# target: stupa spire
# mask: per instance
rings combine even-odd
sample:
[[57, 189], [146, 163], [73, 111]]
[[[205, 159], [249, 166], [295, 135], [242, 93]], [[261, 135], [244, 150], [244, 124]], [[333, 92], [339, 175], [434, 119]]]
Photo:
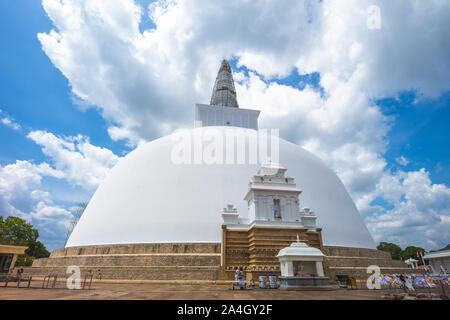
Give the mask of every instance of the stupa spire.
[[215, 82], [212, 94], [210, 105], [222, 106], [231, 107], [239, 107], [236, 96], [236, 92], [233, 79], [232, 72], [228, 62], [224, 59], [222, 63], [217, 76]]

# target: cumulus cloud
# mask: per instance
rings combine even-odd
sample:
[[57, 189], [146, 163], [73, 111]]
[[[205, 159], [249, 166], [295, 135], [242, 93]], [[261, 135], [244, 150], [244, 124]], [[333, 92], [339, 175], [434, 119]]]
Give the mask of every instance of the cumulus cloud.
[[450, 188], [442, 184], [432, 184], [429, 173], [424, 169], [417, 171], [405, 172], [401, 170], [393, 174], [383, 174], [372, 197], [381, 198], [388, 202], [391, 208], [385, 209], [378, 208], [375, 214], [369, 215], [366, 220], [370, 231], [375, 238], [380, 241], [391, 241], [404, 246], [409, 245], [418, 245], [428, 247], [443, 247], [450, 242]]
[[66, 137], [58, 137], [51, 133], [44, 131], [33, 131], [28, 134], [29, 138], [42, 147], [42, 152], [50, 158], [50, 164], [45, 162], [37, 165], [29, 161], [17, 161], [13, 164], [0, 166], [0, 213], [4, 216], [14, 215], [24, 219], [33, 224], [40, 232], [41, 238], [51, 249], [63, 246], [66, 233], [72, 217], [71, 211], [53, 202], [50, 192], [43, 190], [42, 183], [44, 179], [51, 177], [65, 180], [75, 186], [80, 186], [86, 190], [93, 191], [119, 159], [110, 150], [92, 145], [87, 137], [81, 135]]
[[[308, 17], [317, 5], [307, 6], [306, 2], [293, 5], [291, 1], [272, 3], [233, 1], [219, 2], [192, 2], [158, 1], [150, 5], [149, 16], [131, 0], [116, 0], [107, 2], [43, 0], [43, 6], [57, 29], [47, 33], [40, 33], [38, 37], [44, 50], [55, 65], [69, 80], [74, 94], [86, 102], [101, 108], [103, 116], [111, 122], [110, 136], [115, 139], [129, 139], [136, 144], [140, 138], [148, 140], [170, 132], [181, 126], [190, 126], [193, 122], [193, 103], [208, 101], [219, 63], [223, 57], [241, 56], [248, 67], [268, 76], [284, 76], [293, 69], [297, 57], [291, 53], [305, 51], [304, 42], [299, 40], [310, 35], [307, 31]], [[157, 29], [139, 31], [140, 19], [152, 19]], [[262, 66], [271, 70], [259, 70]], [[280, 20], [285, 14], [289, 17]], [[292, 7], [288, 12], [286, 6]]]
[[[399, 177], [387, 170], [384, 154], [388, 145], [388, 132], [393, 123], [373, 101], [382, 97], [395, 95], [404, 90], [415, 90], [418, 96], [437, 97], [450, 88], [450, 44], [447, 40], [449, 27], [450, 2], [444, 0], [426, 1], [415, 0], [387, 1], [351, 0], [345, 1], [215, 1], [211, 2], [163, 0], [153, 2], [148, 8], [141, 8], [131, 0], [112, 0], [107, 2], [83, 0], [42, 0], [43, 6], [55, 27], [51, 32], [38, 34], [43, 49], [52, 62], [69, 80], [73, 93], [85, 104], [98, 107], [109, 124], [108, 133], [114, 141], [123, 139], [134, 145], [166, 134], [179, 127], [191, 127], [193, 120], [193, 106], [195, 102], [207, 102], [221, 58], [233, 58], [251, 72], [237, 74], [237, 94], [241, 106], [261, 109], [261, 127], [281, 129], [281, 136], [299, 144], [324, 159], [338, 174], [351, 193], [363, 215], [384, 207], [372, 204], [382, 186], [380, 180]], [[79, 163], [84, 169], [83, 151], [77, 150], [80, 140], [68, 141], [41, 133], [30, 135], [54, 161], [56, 169], [62, 171], [72, 183], [87, 187], [96, 185], [99, 179], [86, 176], [79, 179], [75, 169]], [[301, 74], [319, 73], [322, 92], [309, 86], [301, 89], [273, 81], [293, 73]], [[367, 8], [374, 4], [380, 7], [381, 29], [367, 29]], [[151, 19], [156, 28], [141, 32], [139, 27], [142, 19]], [[398, 193], [406, 194], [409, 190], [402, 179]], [[105, 168], [118, 159], [107, 162], [93, 162]], [[103, 176], [101, 170], [93, 176]], [[390, 197], [386, 192], [379, 197]]]
[[48, 177], [62, 178], [63, 173], [57, 170], [52, 169], [48, 164], [44, 163], [37, 165], [27, 161], [16, 161], [16, 163], [3, 166], [0, 165], [0, 214], [5, 217], [10, 215], [17, 216], [33, 224], [40, 231], [40, 235], [45, 242], [49, 241], [61, 245], [63, 244], [61, 240], [65, 233], [72, 216], [70, 212], [63, 208], [54, 204], [49, 193], [41, 190], [41, 183], [43, 178]]
[[70, 183], [74, 185], [80, 186], [88, 190], [94, 190], [105, 177], [111, 168], [116, 164], [120, 158], [108, 149], [95, 146], [91, 144], [88, 137], [82, 135], [66, 137], [58, 137], [51, 133], [44, 131], [33, 131], [28, 134], [29, 138], [42, 147], [43, 153], [49, 157], [56, 170], [61, 173], [61, 178], [65, 179]]
[[[418, 0], [382, 1], [362, 0], [333, 1], [323, 1], [323, 9], [320, 13], [321, 25], [313, 46], [297, 61], [297, 66], [305, 72], [320, 72], [324, 79], [324, 85], [331, 88], [342, 79], [348, 79], [358, 73], [359, 85], [372, 97], [395, 95], [401, 90], [417, 90], [427, 96], [435, 97], [448, 90], [450, 86], [448, 55], [450, 51], [449, 41], [443, 41], [448, 35], [450, 24], [448, 17], [450, 13], [450, 2], [443, 0], [425, 2]], [[367, 28], [368, 15], [367, 10], [372, 4], [380, 7], [381, 23], [379, 30]]]
[[370, 103], [368, 97], [358, 90], [353, 82], [344, 82], [336, 88], [333, 95], [326, 99], [322, 98], [321, 93], [308, 86], [302, 90], [288, 86], [275, 83], [268, 83], [251, 73], [248, 79], [237, 85], [237, 89], [242, 95], [241, 104], [253, 103], [261, 109], [260, 126], [280, 128], [280, 133], [286, 138], [297, 143], [322, 158], [337, 172], [350, 192], [357, 198], [373, 188], [383, 172], [386, 163], [381, 155], [386, 149], [386, 136], [390, 126], [390, 119], [382, 114], [378, 107]]

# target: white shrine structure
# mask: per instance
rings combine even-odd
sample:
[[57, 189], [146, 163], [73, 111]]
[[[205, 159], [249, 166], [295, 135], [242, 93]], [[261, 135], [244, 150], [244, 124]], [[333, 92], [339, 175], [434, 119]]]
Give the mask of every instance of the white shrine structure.
[[[239, 266], [245, 265], [245, 270], [250, 274], [249, 279], [255, 279], [258, 272], [275, 270], [277, 262], [276, 253], [286, 245], [295, 234], [299, 240], [299, 233], [304, 240], [317, 247], [317, 248], [309, 247], [304, 243], [298, 244], [306, 247], [307, 251], [315, 250], [321, 253], [319, 273], [323, 278], [323, 268], [321, 264], [324, 256], [318, 248], [322, 246], [321, 229], [316, 226], [317, 216], [308, 208], [300, 209], [299, 196], [302, 192], [296, 185], [294, 178], [286, 175], [287, 169], [279, 164], [270, 161], [261, 166], [257, 172], [251, 179], [248, 185], [248, 190], [244, 198], [248, 206], [247, 214], [241, 219], [238, 211], [232, 203], [222, 210], [223, 223], [222, 228], [223, 233], [222, 240], [222, 256], [223, 278], [229, 278], [232, 270]], [[288, 271], [293, 262], [286, 262]]]
[[261, 166], [256, 175], [254, 175], [249, 183], [248, 191], [244, 198], [248, 205], [248, 211], [247, 218], [240, 218], [236, 208], [231, 203], [224, 210], [222, 214], [224, 222], [228, 229], [248, 229], [254, 226], [300, 227], [305, 227], [311, 231], [316, 231], [316, 224], [317, 216], [309, 208], [299, 209], [299, 196], [302, 192], [296, 185], [292, 177], [285, 176], [287, 169], [278, 164], [270, 162]]
[[297, 235], [297, 242], [293, 242], [289, 247], [284, 248], [278, 253], [277, 257], [280, 261], [281, 267], [280, 288], [288, 290], [323, 289], [329, 290], [333, 288], [329, 285], [329, 278], [325, 277], [323, 263], [325, 256], [320, 249], [308, 246], [306, 243], [300, 242]]

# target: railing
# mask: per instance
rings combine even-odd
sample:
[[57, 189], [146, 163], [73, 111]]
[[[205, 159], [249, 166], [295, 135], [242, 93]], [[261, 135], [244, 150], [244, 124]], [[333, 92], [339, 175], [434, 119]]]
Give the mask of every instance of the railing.
[[[67, 275], [54, 272], [53, 273], [43, 274], [45, 275], [31, 274], [20, 274], [16, 275], [12, 274], [4, 274], [0, 275], [0, 282], [4, 282], [3, 287], [12, 287], [7, 284], [14, 283], [18, 282], [14, 287], [21, 288], [30, 288], [53, 289], [70, 289], [67, 285]], [[93, 278], [93, 273], [86, 273], [80, 284], [80, 288], [76, 289], [91, 289], [92, 282]], [[37, 286], [32, 286], [33, 276], [36, 282], [38, 278], [42, 278], [43, 280], [41, 285]], [[20, 285], [24, 282], [26, 282], [26, 286], [24, 287]]]
[[0, 275], [0, 282], [4, 282], [4, 287], [7, 287], [9, 282], [17, 282], [17, 283], [16, 287], [19, 288], [22, 281], [26, 281], [27, 283], [27, 288], [30, 288], [32, 279], [32, 275], [25, 274], [17, 275], [6, 274], [4, 275]]

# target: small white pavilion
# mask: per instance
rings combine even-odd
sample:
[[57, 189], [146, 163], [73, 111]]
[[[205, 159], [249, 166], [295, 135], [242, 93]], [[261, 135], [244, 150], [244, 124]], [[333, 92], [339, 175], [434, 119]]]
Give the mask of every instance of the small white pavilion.
[[313, 288], [330, 290], [329, 278], [324, 276], [323, 261], [325, 256], [319, 249], [308, 246], [306, 243], [300, 242], [297, 235], [297, 242], [292, 243], [289, 247], [285, 247], [279, 252], [277, 256], [280, 262], [281, 266], [280, 288], [288, 290], [305, 290]]
[[313, 276], [324, 277], [323, 264], [323, 260], [325, 256], [318, 248], [309, 247], [306, 243], [300, 242], [297, 237], [297, 242], [292, 243], [291, 246], [281, 249], [277, 256], [281, 265], [281, 276], [288, 277], [309, 277]]
[[415, 259], [411, 258], [408, 259], [404, 261], [411, 269], [418, 269], [418, 263], [419, 261]]

